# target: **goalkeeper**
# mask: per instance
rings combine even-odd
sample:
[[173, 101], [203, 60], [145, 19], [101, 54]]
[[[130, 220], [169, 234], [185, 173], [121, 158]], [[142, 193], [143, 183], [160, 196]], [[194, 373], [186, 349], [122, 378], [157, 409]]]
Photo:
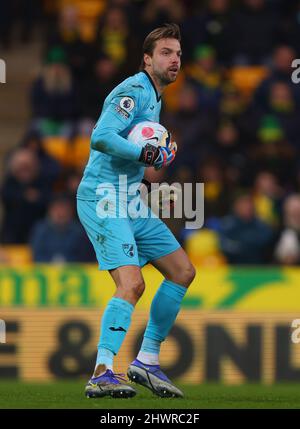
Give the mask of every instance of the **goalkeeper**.
[[[115, 397], [131, 397], [137, 393], [121, 376], [113, 372], [113, 361], [119, 350], [128, 331], [134, 307], [143, 293], [145, 286], [141, 270], [143, 266], [149, 262], [161, 272], [164, 279], [152, 301], [149, 319], [138, 356], [130, 365], [128, 369], [129, 379], [150, 389], [156, 394], [163, 397], [180, 397], [184, 394], [170, 381], [160, 368], [159, 363], [160, 346], [167, 336], [174, 323], [184, 296], [195, 275], [195, 271], [185, 252], [167, 227], [158, 217], [136, 218], [121, 216], [100, 218], [97, 213], [101, 192], [101, 185], [109, 183], [113, 185], [116, 193], [125, 192], [119, 185], [119, 175], [126, 176], [128, 188], [132, 183], [140, 183], [143, 177], [145, 167], [153, 166], [157, 169], [168, 166], [174, 159], [176, 154], [176, 145], [172, 148], [156, 146], [147, 143], [143, 148], [126, 140], [129, 130], [136, 124], [142, 121], [151, 121], [158, 122], [161, 106], [161, 94], [165, 87], [175, 81], [181, 65], [180, 31], [176, 24], [167, 24], [149, 33], [144, 42], [141, 71], [123, 81], [109, 94], [104, 103], [101, 115], [91, 136], [91, 150], [90, 157], [77, 192], [77, 207], [79, 217], [94, 247], [101, 270], [108, 270], [116, 285], [116, 292], [106, 307], [101, 322], [97, 359], [94, 372], [85, 389], [87, 397], [101, 397], [107, 395]], [[104, 198], [109, 207], [113, 207], [113, 195], [107, 194]]]

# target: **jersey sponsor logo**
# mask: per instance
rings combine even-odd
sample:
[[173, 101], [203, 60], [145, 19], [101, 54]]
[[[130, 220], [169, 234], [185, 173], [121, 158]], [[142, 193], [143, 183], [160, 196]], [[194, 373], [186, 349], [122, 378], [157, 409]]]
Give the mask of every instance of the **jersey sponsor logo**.
[[122, 109], [128, 112], [132, 111], [135, 105], [134, 100], [130, 97], [124, 97], [120, 100], [120, 104], [119, 104]]
[[127, 119], [128, 119], [130, 115], [129, 114], [129, 113], [122, 108], [118, 105], [117, 105], [115, 109], [119, 114]]
[[131, 257], [135, 256], [134, 255], [134, 246], [131, 244], [123, 244], [122, 247], [124, 252], [126, 256]]

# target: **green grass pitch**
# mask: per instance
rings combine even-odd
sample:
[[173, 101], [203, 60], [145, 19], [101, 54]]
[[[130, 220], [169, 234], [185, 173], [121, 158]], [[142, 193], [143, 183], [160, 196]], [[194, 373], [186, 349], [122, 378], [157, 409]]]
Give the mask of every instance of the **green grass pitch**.
[[30, 408], [36, 408], [91, 409], [133, 409], [137, 408], [148, 409], [182, 409], [249, 408], [300, 408], [300, 384], [278, 384], [270, 386], [255, 384], [249, 384], [233, 386], [218, 384], [186, 385], [179, 385], [186, 395], [184, 399], [162, 399], [155, 396], [149, 391], [139, 386], [137, 387], [138, 393], [133, 399], [114, 399], [107, 397], [99, 399], [86, 399], [83, 393], [85, 382], [71, 381], [62, 381], [42, 384], [36, 383], [27, 383], [12, 381], [0, 381], [0, 409], [13, 408], [19, 408], [23, 409]]

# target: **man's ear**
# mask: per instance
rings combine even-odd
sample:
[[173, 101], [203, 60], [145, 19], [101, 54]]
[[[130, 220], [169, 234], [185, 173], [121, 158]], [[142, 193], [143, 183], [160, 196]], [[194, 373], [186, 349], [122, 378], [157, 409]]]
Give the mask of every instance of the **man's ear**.
[[151, 59], [150, 55], [146, 54], [144, 54], [144, 61], [145, 65], [150, 66], [151, 64]]

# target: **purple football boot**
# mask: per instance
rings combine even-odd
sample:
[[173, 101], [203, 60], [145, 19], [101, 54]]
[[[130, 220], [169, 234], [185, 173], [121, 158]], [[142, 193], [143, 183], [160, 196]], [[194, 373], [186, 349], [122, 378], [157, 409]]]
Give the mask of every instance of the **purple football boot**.
[[85, 389], [85, 393], [88, 398], [98, 398], [106, 396], [110, 396], [114, 398], [128, 398], [132, 397], [136, 395], [136, 391], [130, 386], [126, 383], [126, 379], [123, 378], [124, 374], [115, 374], [110, 370], [103, 366], [104, 373], [99, 376], [91, 378], [87, 384]]
[[162, 371], [159, 365], [150, 365], [144, 364], [137, 359], [135, 359], [130, 365], [127, 373], [128, 377], [131, 381], [141, 385], [148, 388], [155, 394], [161, 397], [184, 397], [183, 393], [175, 386], [172, 383], [168, 378]]

